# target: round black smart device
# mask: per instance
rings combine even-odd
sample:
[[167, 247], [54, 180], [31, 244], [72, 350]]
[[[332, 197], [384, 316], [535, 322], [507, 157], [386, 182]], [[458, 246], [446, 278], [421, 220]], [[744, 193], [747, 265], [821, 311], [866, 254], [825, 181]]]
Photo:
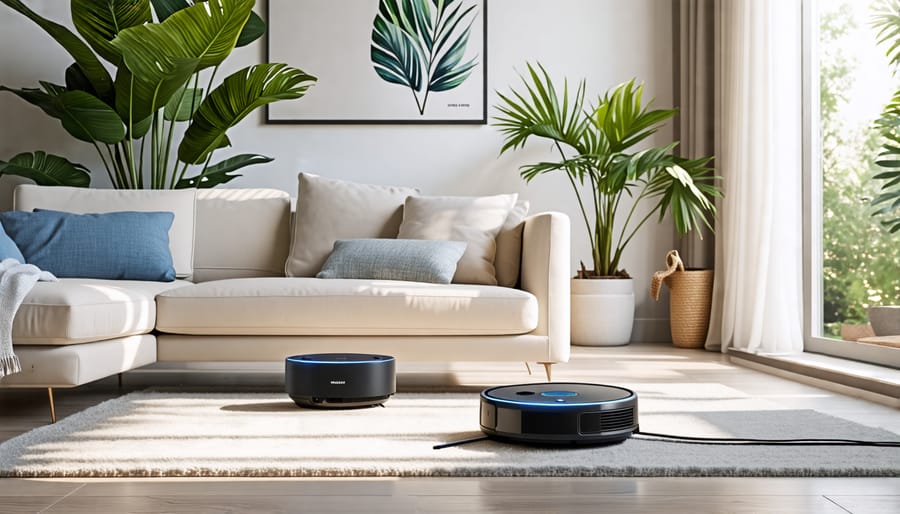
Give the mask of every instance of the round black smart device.
[[392, 356], [351, 353], [323, 353], [287, 357], [285, 363], [285, 384], [286, 392], [296, 404], [302, 407], [331, 408], [351, 408], [372, 406], [382, 404], [396, 392], [395, 369], [395, 360]]
[[481, 394], [480, 426], [483, 432], [490, 437], [516, 442], [539, 444], [607, 444], [623, 441], [638, 429], [637, 395], [633, 391], [620, 387], [586, 383], [549, 383], [522, 384], [503, 386], [486, 389]]

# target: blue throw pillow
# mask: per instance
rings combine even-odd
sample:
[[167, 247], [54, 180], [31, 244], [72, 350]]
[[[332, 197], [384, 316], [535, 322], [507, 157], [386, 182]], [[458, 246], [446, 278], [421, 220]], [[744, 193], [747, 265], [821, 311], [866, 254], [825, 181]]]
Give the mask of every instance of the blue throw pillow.
[[25, 263], [24, 257], [15, 243], [6, 232], [1, 223], [0, 225], [0, 261], [10, 258], [14, 259], [21, 263]]
[[466, 243], [457, 241], [402, 239], [353, 239], [355, 240], [337, 240], [332, 251], [316, 278], [370, 279], [410, 281], [449, 284], [454, 276], [457, 264], [466, 249]]
[[10, 211], [0, 213], [0, 221], [29, 264], [33, 264], [60, 277], [158, 281], [171, 281], [176, 278], [169, 246], [168, 232], [175, 215], [170, 212], [116, 212], [97, 214], [75, 214], [57, 211], [37, 209], [33, 212]]

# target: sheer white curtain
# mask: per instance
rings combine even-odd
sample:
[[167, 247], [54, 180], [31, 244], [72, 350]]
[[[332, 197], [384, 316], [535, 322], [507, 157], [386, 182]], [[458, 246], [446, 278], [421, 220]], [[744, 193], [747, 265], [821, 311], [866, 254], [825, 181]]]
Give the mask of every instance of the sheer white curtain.
[[716, 146], [717, 170], [723, 178], [724, 199], [720, 203], [715, 252], [716, 276], [710, 330], [706, 345], [708, 349], [732, 347], [754, 353], [781, 354], [802, 351], [802, 240], [801, 135], [801, 29], [800, 0], [719, 0], [716, 4], [717, 87], [716, 120], [718, 135]]

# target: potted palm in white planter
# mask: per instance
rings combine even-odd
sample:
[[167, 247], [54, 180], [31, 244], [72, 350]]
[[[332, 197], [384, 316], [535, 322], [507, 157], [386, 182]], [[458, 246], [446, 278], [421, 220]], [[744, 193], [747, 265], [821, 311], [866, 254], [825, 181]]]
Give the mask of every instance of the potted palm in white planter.
[[[660, 221], [669, 212], [679, 233], [684, 234], [701, 224], [709, 225], [715, 214], [713, 198], [721, 195], [708, 166], [711, 156], [688, 159], [673, 155], [678, 142], [657, 146], [642, 146], [640, 150], [633, 149], [660, 129], [664, 121], [675, 115], [677, 110], [649, 109], [652, 102], [642, 103], [643, 85], [632, 80], [611, 89], [589, 106], [585, 101], [585, 82], [581, 81], [574, 95], [570, 96], [567, 81], [560, 97], [544, 67], [529, 65], [527, 75], [522, 77], [525, 90], [499, 94], [501, 101], [495, 108], [501, 113], [493, 119], [506, 138], [500, 153], [523, 147], [531, 136], [551, 141], [559, 156], [558, 160], [525, 165], [520, 168], [520, 175], [528, 182], [545, 173], [562, 172], [568, 177], [578, 201], [592, 249], [592, 268], [583, 267], [572, 281], [572, 343], [586, 345], [622, 345], [630, 341], [634, 315], [633, 280], [620, 265], [624, 250], [642, 226], [655, 215]], [[616, 221], [626, 195], [635, 198], [622, 220]], [[647, 201], [653, 207], [643, 214], [637, 207]], [[587, 186], [587, 194], [582, 193], [582, 186]]]

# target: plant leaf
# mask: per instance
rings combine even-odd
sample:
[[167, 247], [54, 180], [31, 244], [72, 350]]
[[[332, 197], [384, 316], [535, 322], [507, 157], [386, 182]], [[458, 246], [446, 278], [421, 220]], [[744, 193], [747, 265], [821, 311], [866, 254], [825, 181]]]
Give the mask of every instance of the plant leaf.
[[281, 63], [266, 63], [245, 68], [236, 72], [225, 78], [223, 82], [207, 96], [196, 113], [181, 142], [178, 154], [180, 161], [191, 164], [199, 164], [205, 161], [208, 155], [222, 144], [227, 130], [234, 126], [255, 109], [269, 103], [281, 100], [301, 98], [316, 79], [300, 70]]
[[96, 56], [87, 45], [67, 28], [40, 16], [26, 6], [19, 0], [0, 0], [3, 3], [31, 20], [46, 32], [72, 56], [84, 74], [90, 81], [100, 98], [106, 99], [111, 98], [113, 87], [112, 78]]
[[239, 34], [250, 15], [255, 0], [210, 0], [176, 10], [161, 23], [136, 26], [121, 31], [111, 44], [122, 51], [125, 67], [120, 67], [116, 79], [116, 108], [124, 120], [142, 120], [170, 101], [172, 97], [186, 82], [189, 76], [205, 67], [217, 65], [223, 61], [233, 49]]
[[237, 40], [236, 47], [242, 47], [254, 42], [264, 35], [267, 29], [267, 24], [259, 15], [251, 11], [250, 16], [243, 28]]
[[148, 116], [148, 117], [142, 120], [133, 123], [131, 129], [131, 138], [138, 139], [142, 137], [147, 134], [152, 127], [152, 116]]
[[208, 167], [205, 172], [197, 176], [183, 179], [178, 182], [175, 187], [177, 189], [194, 188], [211, 188], [221, 184], [226, 183], [242, 175], [232, 173], [235, 171], [247, 166], [266, 163], [273, 161], [273, 158], [261, 155], [253, 154], [242, 154], [227, 159]]
[[180, 88], [182, 89], [174, 94], [164, 108], [164, 119], [171, 121], [190, 121], [193, 114], [199, 107], [203, 99], [203, 88]]
[[90, 81], [76, 62], [66, 68], [65, 74], [66, 90], [79, 90], [84, 91], [94, 96], [99, 96]]
[[73, 22], [77, 30], [97, 54], [117, 67], [121, 62], [121, 52], [110, 43], [118, 34], [121, 30], [134, 26], [152, 22], [152, 17], [149, 0], [71, 0], [71, 9]]
[[195, 58], [199, 60], [197, 71], [220, 64], [231, 53], [244, 26], [247, 22], [254, 4], [256, 0], [209, 0], [175, 11], [161, 23], [141, 25], [122, 30], [112, 43], [126, 58], [125, 63], [137, 76], [151, 72], [144, 68], [136, 68], [127, 59], [128, 54], [155, 52], [164, 52], [160, 54], [146, 56], [141, 60], [153, 62], [155, 56], [161, 60], [168, 58]]
[[[245, 46], [257, 40], [264, 34], [267, 29], [267, 24], [257, 13], [251, 12], [250, 16], [239, 37], [236, 46], [239, 47]], [[202, 0], [188, 2], [187, 0], [151, 0], [158, 19], [162, 22], [176, 12], [191, 6]]]
[[125, 128], [117, 113], [102, 101], [83, 91], [66, 91], [63, 87], [43, 82], [46, 92], [36, 89], [27, 89], [15, 90], [0, 85], [0, 90], [13, 93], [32, 104], [37, 106], [50, 116], [60, 120], [65, 130], [75, 138], [90, 143], [97, 141], [108, 144], [115, 144], [125, 137]]
[[90, 183], [90, 171], [82, 165], [73, 163], [64, 158], [41, 151], [30, 153], [21, 153], [15, 156], [8, 162], [0, 161], [0, 175], [6, 174], [24, 177], [33, 180], [37, 185], [58, 186], [88, 187]]
[[193, 5], [186, 0], [150, 0], [159, 22], [163, 22], [174, 13]]
[[[155, 112], [166, 104], [175, 92], [179, 91], [193, 74], [199, 61], [195, 58], [175, 57], [166, 57], [164, 53], [152, 51], [152, 44], [148, 43], [144, 50], [139, 52], [123, 51], [123, 57], [126, 65], [119, 68], [116, 78], [116, 110], [126, 123], [136, 123], [148, 118]], [[131, 68], [143, 70], [137, 73], [132, 73]]]

